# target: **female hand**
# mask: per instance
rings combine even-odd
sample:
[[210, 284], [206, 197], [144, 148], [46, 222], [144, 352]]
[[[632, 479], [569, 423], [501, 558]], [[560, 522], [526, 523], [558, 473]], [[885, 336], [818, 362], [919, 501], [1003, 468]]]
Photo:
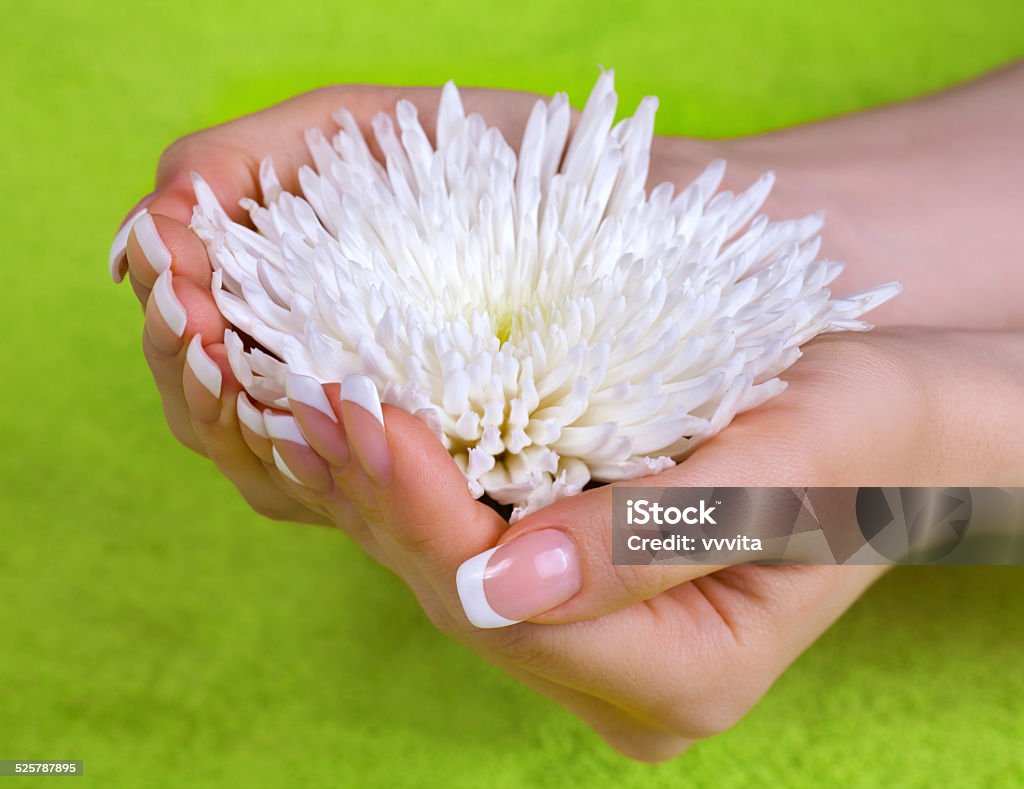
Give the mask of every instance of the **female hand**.
[[[509, 528], [493, 511], [470, 497], [461, 473], [433, 435], [414, 416], [380, 403], [370, 381], [351, 375], [341, 384], [320, 390], [310, 378], [295, 382], [291, 433], [300, 440], [274, 439], [273, 444], [298, 483], [286, 483], [297, 500], [328, 513], [354, 506], [365, 528], [355, 538], [407, 583], [434, 624], [532, 688], [574, 711], [619, 751], [641, 760], [673, 757], [695, 740], [729, 728], [762, 696], [778, 675], [880, 575], [881, 567], [738, 566], [722, 569], [687, 566], [619, 566], [610, 564], [610, 487], [591, 490], [542, 509]], [[1024, 344], [1018, 334], [907, 330], [818, 338], [789, 373], [789, 391], [743, 416], [678, 467], [642, 481], [642, 485], [759, 485], [784, 486], [1021, 484], [1024, 466], [1018, 447], [1024, 424], [1016, 405], [1024, 391]], [[478, 569], [456, 583], [456, 575], [480, 553], [489, 558], [486, 578]], [[531, 620], [499, 629], [478, 629], [466, 618], [467, 609], [486, 625]], [[978, 413], [973, 406], [992, 387], [1003, 393]]]
[[[294, 171], [303, 153], [276, 149], [296, 131], [324, 120], [339, 98], [320, 104], [311, 94], [280, 107], [173, 146], [161, 168], [161, 190], [147, 202], [155, 218], [137, 223], [127, 241], [134, 288], [147, 305], [146, 349], [172, 428], [182, 441], [210, 455], [257, 509], [273, 517], [342, 524], [374, 555], [405, 578], [433, 619], [523, 680], [578, 712], [618, 748], [641, 758], [659, 758], [677, 751], [691, 738], [721, 729], [745, 711], [782, 669], [875, 577], [872, 569], [733, 567], [691, 582], [693, 568], [618, 568], [607, 564], [607, 489], [590, 492], [537, 512], [500, 537], [503, 545], [538, 532], [549, 541], [553, 527], [570, 541], [580, 561], [578, 590], [566, 578], [543, 594], [513, 594], [537, 610], [505, 608], [504, 617], [559, 625], [548, 629], [525, 624], [493, 634], [469, 629], [454, 591], [454, 573], [463, 558], [492, 548], [504, 527], [489, 510], [470, 500], [450, 459], [414, 418], [386, 408], [389, 442], [409, 442], [409, 451], [356, 440], [357, 405], [342, 406], [337, 385], [324, 389], [333, 421], [306, 382], [293, 382], [289, 392], [302, 431], [285, 414], [263, 419], [247, 400], [238, 400], [242, 426], [234, 414], [238, 390], [217, 341], [203, 347], [204, 338], [220, 339], [224, 325], [209, 294], [209, 265], [202, 246], [184, 227], [192, 201], [186, 172], [199, 169], [226, 206], [254, 190], [254, 162], [273, 149], [283, 171]], [[975, 452], [980, 482], [1002, 469], [1009, 479], [1020, 479], [1019, 458], [1005, 454], [987, 457], [971, 442], [949, 442], [962, 417], [995, 447], [1004, 447], [1005, 429], [1020, 426], [991, 403], [993, 387], [942, 400], [941, 420], [920, 424], [922, 395], [943, 389], [950, 369], [970, 369], [993, 348], [1014, 347], [1006, 336], [958, 336], [956, 344], [971, 349], [951, 362], [944, 338], [904, 337], [898, 341], [879, 337], [817, 340], [810, 348], [839, 348], [840, 358], [815, 365], [811, 352], [786, 378], [805, 384], [737, 422], [680, 467], [643, 484], [904, 484], [908, 473], [920, 484], [958, 474]], [[652, 180], [687, 180], [710, 144], [662, 138], [656, 146]], [[645, 634], [655, 667], [692, 666], [691, 679], [655, 692], [657, 672], [625, 673], [614, 645], [632, 642]], [[982, 325], [1005, 318], [986, 306], [997, 306], [1005, 291], [965, 302], [976, 311], [963, 322]], [[1003, 375], [1012, 392], [1021, 361], [1004, 348], [1001, 363], [977, 373]], [[359, 480], [377, 457], [400, 473], [369, 486]], [[709, 667], [739, 665], [743, 675], [731, 692]], [[902, 317], [916, 320], [942, 312], [918, 297]], [[829, 381], [824, 371], [841, 369], [844, 356], [850, 369], [872, 375]], [[815, 185], [807, 181], [792, 204], [815, 200]], [[676, 649], [681, 626], [694, 642]], [[450, 533], [465, 522], [466, 543]], [[599, 638], [578, 640], [577, 633], [600, 633]], [[816, 408], [805, 398], [824, 393]], [[524, 96], [522, 119], [534, 101]], [[630, 620], [639, 609], [647, 622]], [[965, 374], [958, 384], [980, 379]], [[566, 599], [553, 602], [552, 588]], [[654, 628], [656, 620], [677, 628]], [[293, 113], [300, 104], [312, 114]], [[497, 101], [506, 111], [515, 102]], [[911, 261], [906, 272], [920, 275]]]
[[[258, 172], [261, 159], [272, 155], [280, 172], [291, 177], [283, 186], [297, 191], [297, 168], [311, 162], [302, 134], [311, 127], [334, 132], [332, 114], [344, 106], [368, 132], [371, 117], [379, 111], [392, 111], [399, 97], [415, 103], [426, 128], [431, 128], [441, 89], [362, 86], [335, 86], [307, 93], [255, 114], [184, 137], [165, 150], [158, 165], [155, 191], [139, 202], [126, 219], [113, 244], [110, 257], [111, 272], [117, 282], [127, 271], [134, 291], [146, 314], [142, 348], [162, 398], [164, 414], [174, 436], [184, 445], [209, 458], [232, 481], [255, 511], [274, 519], [329, 524], [325, 513], [298, 503], [281, 490], [282, 478], [272, 456], [264, 425], [229, 368], [222, 339], [227, 324], [216, 307], [210, 288], [212, 270], [205, 247], [188, 228], [194, 203], [190, 173], [200, 173], [236, 220], [244, 215], [237, 202], [244, 197], [258, 198]], [[483, 113], [515, 145], [537, 96], [508, 91], [470, 89], [461, 91], [467, 111]]]
[[[882, 323], [918, 323], [993, 328], [1024, 324], [1024, 279], [1014, 275], [1024, 237], [1024, 225], [1017, 221], [1019, 181], [1005, 164], [1023, 156], [1024, 116], [1014, 98], [1024, 82], [1024, 66], [1018, 65], [949, 93], [862, 114], [754, 137], [722, 142], [656, 136], [649, 181], [687, 183], [709, 160], [723, 155], [731, 164], [725, 187], [745, 186], [767, 168], [779, 168], [781, 178], [765, 209], [776, 216], [793, 216], [827, 207], [830, 213], [823, 252], [830, 257], [855, 261], [836, 285], [852, 290], [894, 277], [902, 279], [907, 292], [871, 317]], [[199, 171], [234, 217], [241, 218], [240, 197], [257, 197], [259, 160], [273, 154], [280, 172], [292, 176], [309, 159], [301, 133], [309, 127], [332, 128], [331, 113], [347, 106], [364, 128], [375, 111], [392, 109], [399, 96], [414, 101], [429, 130], [440, 91], [346, 85], [314, 91], [245, 118], [182, 138], [165, 151], [158, 167], [156, 191], [140, 202], [118, 233], [111, 252], [112, 271], [119, 279], [127, 262], [134, 291], [147, 313], [143, 349], [162, 397], [165, 416], [175, 436], [187, 446], [211, 458], [257, 511], [271, 518], [324, 523], [328, 516], [280, 494], [282, 479], [270, 451], [265, 429], [228, 367], [222, 340], [225, 324], [210, 294], [211, 269], [204, 246], [187, 228], [194, 202], [189, 173]], [[480, 111], [515, 147], [536, 95], [501, 91], [463, 90], [466, 109]], [[962, 179], [946, 177], [951, 166], [972, 176]], [[240, 426], [237, 413], [248, 419], [251, 430]], [[964, 127], [963, 117], [986, 120]], [[928, 144], [919, 144], [922, 129], [928, 130]]]

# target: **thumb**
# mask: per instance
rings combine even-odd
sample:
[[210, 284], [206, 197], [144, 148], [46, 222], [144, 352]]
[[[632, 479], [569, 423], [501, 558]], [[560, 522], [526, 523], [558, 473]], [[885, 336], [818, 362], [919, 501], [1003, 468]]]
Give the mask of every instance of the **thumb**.
[[[459, 570], [459, 593], [467, 615], [478, 628], [502, 627], [526, 620], [548, 625], [596, 618], [654, 597], [675, 586], [721, 569], [717, 566], [675, 565], [617, 565], [612, 563], [612, 486], [604, 486], [561, 500], [522, 519], [503, 534], [497, 546], [467, 560]], [[660, 476], [642, 481], [645, 486], [684, 484]]]
[[715, 437], [680, 464], [655, 476], [598, 488], [559, 501], [527, 516], [503, 533], [497, 546], [467, 561], [459, 574], [472, 576], [473, 583], [460, 583], [462, 599], [468, 613], [478, 605], [472, 595], [483, 596], [494, 615], [482, 618], [469, 616], [478, 627], [500, 627], [527, 619], [540, 624], [557, 624], [592, 619], [656, 597], [669, 589], [723, 568], [716, 565], [618, 565], [612, 563], [612, 488], [619, 486], [667, 487], [777, 485], [788, 486], [806, 484], [806, 459], [801, 463], [802, 452], [780, 449], [779, 434], [794, 434], [793, 429], [781, 430], [776, 410], [774, 419], [737, 420], [729, 430]]
[[[401, 574], [428, 608], [421, 587], [424, 580], [446, 609], [457, 616], [460, 609], [477, 628], [505, 627], [527, 619], [546, 624], [594, 618], [655, 596], [669, 588], [718, 569], [712, 566], [623, 566], [611, 564], [611, 487], [599, 488], [558, 502], [509, 527], [495, 511], [472, 498], [462, 472], [429, 428], [419, 418], [393, 406], [381, 406], [374, 382], [362, 375], [348, 375], [339, 388], [325, 387], [320, 412], [332, 411], [337, 420], [318, 414], [313, 396], [302, 396], [297, 375], [289, 377], [291, 406], [309, 444], [330, 462], [329, 435], [343, 436], [349, 451], [331, 466], [334, 477], [396, 565], [408, 569]], [[687, 483], [667, 473], [644, 481], [649, 486]], [[322, 390], [312, 381], [311, 395]]]

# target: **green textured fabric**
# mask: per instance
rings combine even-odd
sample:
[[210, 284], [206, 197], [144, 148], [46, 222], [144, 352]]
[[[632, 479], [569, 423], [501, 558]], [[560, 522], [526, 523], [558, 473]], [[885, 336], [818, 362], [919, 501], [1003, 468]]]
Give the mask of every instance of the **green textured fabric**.
[[458, 83], [551, 91], [565, 89], [580, 103], [602, 65], [616, 68], [623, 102], [630, 107], [646, 92], [661, 96], [659, 131], [703, 135], [743, 134], [896, 100], [962, 80], [1024, 53], [1024, 5], [1018, 0], [864, 0], [840, 3], [701, 2], [439, 2], [147, 3], [2, 0], [0, 61], [3, 264], [0, 273], [0, 758], [84, 758], [88, 783], [104, 786], [653, 786], [1024, 786], [1024, 573], [1020, 569], [902, 570], [887, 577], [789, 671], [744, 722], [673, 763], [645, 767], [618, 757], [577, 721], [433, 631], [403, 587], [334, 531], [265, 522], [251, 513], [208, 463], [174, 444], [161, 419], [157, 396], [139, 351], [141, 317], [128, 287], [112, 287], [106, 273], [106, 248], [123, 213], [149, 188], [157, 155], [174, 137], [329, 82]]

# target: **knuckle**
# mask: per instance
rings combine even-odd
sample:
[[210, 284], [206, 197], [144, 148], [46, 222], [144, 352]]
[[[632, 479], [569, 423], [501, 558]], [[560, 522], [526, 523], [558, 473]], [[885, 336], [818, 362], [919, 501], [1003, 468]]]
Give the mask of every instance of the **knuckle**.
[[180, 137], [170, 143], [162, 152], [158, 161], [158, 172], [173, 167], [178, 163], [189, 160], [203, 141], [207, 130], [200, 130]]
[[638, 565], [616, 565], [608, 567], [612, 575], [611, 582], [618, 588], [616, 597], [634, 602], [641, 602], [656, 596], [659, 587], [655, 575], [662, 572], [662, 568], [654, 566]]

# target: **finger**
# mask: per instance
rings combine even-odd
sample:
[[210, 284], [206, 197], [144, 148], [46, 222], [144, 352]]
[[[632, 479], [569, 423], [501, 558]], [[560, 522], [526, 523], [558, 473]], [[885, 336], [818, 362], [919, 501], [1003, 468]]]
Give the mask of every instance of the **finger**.
[[240, 431], [236, 407], [241, 387], [230, 375], [226, 349], [221, 342], [203, 347], [201, 335], [195, 334], [188, 346], [182, 380], [182, 388], [188, 405], [194, 431], [202, 442], [207, 454], [217, 467], [235, 486], [256, 512], [274, 519], [308, 523], [329, 524], [329, 518], [295, 499], [272, 482], [261, 460], [251, 452]]
[[[816, 442], [795, 434], [791, 427], [783, 438], [775, 420], [768, 418], [776, 411], [785, 414], [789, 409], [784, 396], [754, 416], [746, 414], [680, 464], [658, 475], [594, 489], [559, 501], [522, 519], [504, 533], [496, 550], [485, 560], [475, 556], [470, 562], [478, 585], [500, 618], [512, 622], [524, 620], [552, 624], [592, 619], [656, 597], [666, 590], [721, 569], [721, 565], [621, 565], [612, 563], [612, 488], [617, 487], [642, 487], [786, 486], [806, 484], [809, 449]], [[577, 556], [580, 581], [577, 593], [567, 596], [567, 589], [527, 572], [557, 547], [567, 556]], [[771, 452], [750, 452], [753, 446], [771, 447]]]
[[261, 415], [262, 429], [266, 446], [261, 448], [261, 453], [265, 451], [264, 465], [278, 481], [282, 489], [291, 496], [313, 508], [326, 512], [332, 523], [353, 539], [372, 557], [394, 571], [394, 564], [382, 560], [381, 549], [360, 516], [360, 512], [335, 485], [328, 463], [312, 449], [293, 414], [275, 409], [264, 409]]
[[[206, 302], [213, 302], [210, 294], [185, 280], [175, 280], [169, 269], [158, 278], [146, 303], [146, 319], [143, 336], [144, 355], [161, 396], [165, 417], [175, 437], [190, 448], [202, 454], [206, 453], [192, 426], [191, 417], [182, 384], [187, 345], [186, 341], [197, 334], [216, 336], [223, 333], [224, 322], [214, 306], [212, 310]], [[229, 370], [227, 374], [233, 380]]]
[[[674, 711], [667, 708], [662, 680], [667, 673], [694, 671], [701, 665], [716, 666], [719, 655], [732, 648], [729, 626], [715, 607], [708, 604], [693, 584], [686, 585], [694, 599], [691, 605], [679, 605], [671, 597], [635, 605], [596, 620], [550, 627], [524, 623], [520, 628], [487, 632], [468, 629], [451, 577], [472, 545], [490, 545], [505, 525], [497, 515], [471, 499], [460, 471], [426, 426], [406, 412], [380, 405], [370, 381], [360, 376], [348, 376], [342, 383], [339, 403], [330, 403], [340, 418], [351, 449], [348, 465], [336, 474], [385, 548], [397, 551], [402, 574], [435, 622], [492, 658], [542, 678], [595, 697], [621, 709], [651, 730], [670, 729], [678, 740], [702, 736], [718, 729], [739, 706], [694, 705], [692, 699], [708, 702], [704, 689], [680, 682], [672, 701], [689, 704]], [[541, 563], [561, 565], [558, 555], [545, 557]], [[646, 655], [642, 666], [637, 665], [637, 652]], [[390, 458], [381, 455], [385, 445], [391, 449]]]
[[[185, 350], [190, 339], [197, 334], [210, 337], [221, 337], [227, 324], [220, 313], [209, 290], [210, 268], [203, 246], [188, 229], [165, 217], [148, 217], [161, 243], [170, 251], [171, 265], [153, 266], [142, 246], [152, 246], [143, 231], [143, 244], [138, 243], [133, 233], [129, 239], [129, 256], [133, 289], [143, 302], [146, 318], [144, 329], [144, 354], [160, 393], [165, 416], [176, 439], [203, 455], [207, 453], [195, 433], [182, 387]], [[156, 267], [163, 270], [152, 280]], [[143, 283], [139, 277], [146, 277], [150, 284]]]
[[[719, 569], [717, 565], [619, 565], [612, 562], [612, 487], [606, 486], [555, 502], [518, 522], [505, 532], [497, 545], [467, 560], [458, 571], [461, 581], [459, 588], [467, 613], [484, 605], [493, 613], [485, 618], [470, 617], [479, 627], [500, 627], [527, 620], [549, 625], [593, 619], [657, 596], [664, 590]], [[664, 474], [642, 481], [645, 486], [686, 485], [686, 478]]]
[[382, 546], [391, 553], [396, 564], [412, 568], [406, 580], [434, 621], [438, 607], [444, 608], [444, 616], [456, 615], [463, 630], [467, 627], [455, 594], [454, 571], [468, 553], [495, 542], [507, 524], [491, 509], [471, 498], [464, 476], [433, 432], [418, 418], [398, 408], [381, 405], [372, 380], [360, 375], [349, 375], [338, 388], [330, 387], [323, 389], [338, 423], [326, 417], [312, 423], [310, 411], [323, 410], [323, 401], [304, 392], [294, 379], [291, 384], [292, 406], [311, 442], [323, 446], [327, 432], [347, 441], [349, 450], [342, 466], [331, 466], [337, 485], [356, 506]]
[[265, 464], [274, 465], [273, 447], [266, 429], [264, 415], [262, 411], [254, 405], [252, 401], [244, 391], [240, 391], [237, 398], [236, 407], [238, 422], [242, 437], [249, 449]]
[[339, 402], [340, 385], [336, 384], [321, 385], [316, 379], [294, 373], [288, 373], [286, 377], [286, 392], [290, 405], [304, 435], [317, 454], [337, 470], [348, 466], [351, 454], [341, 421], [341, 414], [335, 412], [332, 401]]
[[152, 192], [140, 200], [126, 215], [122, 221], [112, 241], [108, 257], [108, 270], [115, 284], [121, 282], [127, 270], [126, 252], [129, 235], [135, 220], [140, 216], [156, 196], [156, 192]]
[[[245, 212], [237, 205], [240, 198], [259, 196], [259, 167], [265, 158], [271, 155], [282, 178], [281, 185], [294, 193], [298, 188], [297, 174], [301, 166], [313, 163], [303, 135], [307, 130], [316, 129], [331, 136], [339, 129], [332, 117], [340, 108], [350, 111], [374, 153], [383, 161], [371, 135], [371, 119], [378, 112], [392, 112], [399, 99], [406, 99], [415, 105], [425, 129], [431, 132], [436, 121], [440, 88], [408, 88], [366, 85], [349, 85], [323, 88], [294, 98], [267, 109], [181, 139], [166, 151], [160, 162], [157, 175], [157, 196], [150, 205], [151, 211], [168, 215], [183, 223], [189, 222], [194, 201], [189, 173], [197, 172], [203, 176], [230, 215], [237, 221], [245, 217]], [[530, 109], [539, 97], [532, 94], [469, 89], [463, 92], [464, 105], [468, 111], [482, 110], [511, 140], [518, 140]]]
[[[399, 98], [413, 102], [429, 137], [433, 138], [440, 88], [407, 88], [364, 85], [331, 86], [302, 95], [256, 113], [183, 137], [165, 151], [157, 168], [156, 189], [128, 213], [112, 243], [109, 258], [110, 273], [116, 283], [124, 277], [126, 248], [130, 231], [144, 209], [173, 218], [184, 226], [190, 222], [194, 200], [191, 182], [192, 171], [202, 175], [231, 217], [238, 222], [246, 217], [238, 202], [243, 197], [259, 198], [259, 166], [271, 154], [282, 175], [282, 186], [294, 193], [298, 187], [297, 174], [300, 167], [311, 163], [303, 132], [313, 128], [330, 135], [338, 128], [331, 115], [343, 108], [350, 111], [375, 156], [384, 161], [370, 132], [372, 116], [381, 111], [391, 112]], [[536, 94], [470, 88], [460, 91], [466, 111], [479, 112], [503, 133], [510, 145], [517, 148], [530, 110], [540, 97]]]
[[321, 387], [315, 380], [293, 374], [285, 380], [289, 404], [307, 442], [329, 461], [336, 488], [331, 495], [343, 495], [355, 508], [387, 562], [408, 585], [433, 623], [446, 632], [471, 630], [459, 606], [454, 587], [454, 571], [467, 552], [495, 541], [506, 523], [491, 510], [472, 499], [462, 474], [434, 434], [417, 417], [390, 406], [382, 407], [372, 382], [362, 375], [349, 375], [340, 386], [332, 384]]
[[150, 292], [150, 288], [146, 287], [133, 276], [130, 276], [130, 283], [133, 291], [144, 313], [148, 302]]
[[[335, 485], [333, 467], [347, 464], [350, 453], [338, 416], [334, 412], [321, 385], [314, 379], [289, 373], [286, 380], [286, 391], [290, 401], [291, 413], [269, 409], [263, 411], [260, 426], [253, 424], [251, 432], [257, 433], [262, 429], [263, 440], [259, 444], [262, 459], [276, 468], [288, 483], [288, 488], [298, 497], [308, 497], [312, 491], [338, 526], [361, 545], [371, 556], [392, 569], [396, 569], [394, 562], [385, 559], [381, 548], [363, 520], [359, 510], [340, 487]], [[238, 412], [243, 421], [254, 422], [253, 414], [242, 406]], [[338, 384], [330, 384], [326, 387], [337, 394]]]
[[187, 279], [209, 291], [212, 275], [212, 267], [204, 244], [187, 226], [167, 216], [144, 210], [135, 220], [127, 240], [126, 251], [128, 267], [131, 276], [147, 289], [152, 288], [160, 274], [172, 269], [175, 277]]
[[143, 334], [143, 349], [146, 360], [161, 398], [165, 417], [174, 435], [179, 441], [200, 454], [207, 454], [200, 439], [196, 436], [182, 386], [182, 372], [185, 361], [185, 339], [197, 333], [221, 331], [222, 320], [207, 311], [193, 309], [195, 318], [190, 320], [185, 304], [205, 297], [202, 291], [197, 291], [184, 281], [174, 282], [172, 271], [166, 270], [157, 280], [145, 303], [146, 318]]
[[275, 465], [284, 476], [296, 484], [322, 494], [329, 493], [333, 487], [333, 480], [327, 462], [312, 449], [302, 432], [294, 416], [290, 413], [267, 410], [263, 414], [267, 434], [272, 444], [272, 459]]
[[205, 456], [205, 448], [193, 429], [187, 403], [185, 402], [180, 371], [181, 366], [173, 357], [169, 359], [153, 345], [149, 332], [143, 331], [143, 352], [154, 378], [161, 401], [164, 417], [174, 437], [186, 447], [199, 454]]

